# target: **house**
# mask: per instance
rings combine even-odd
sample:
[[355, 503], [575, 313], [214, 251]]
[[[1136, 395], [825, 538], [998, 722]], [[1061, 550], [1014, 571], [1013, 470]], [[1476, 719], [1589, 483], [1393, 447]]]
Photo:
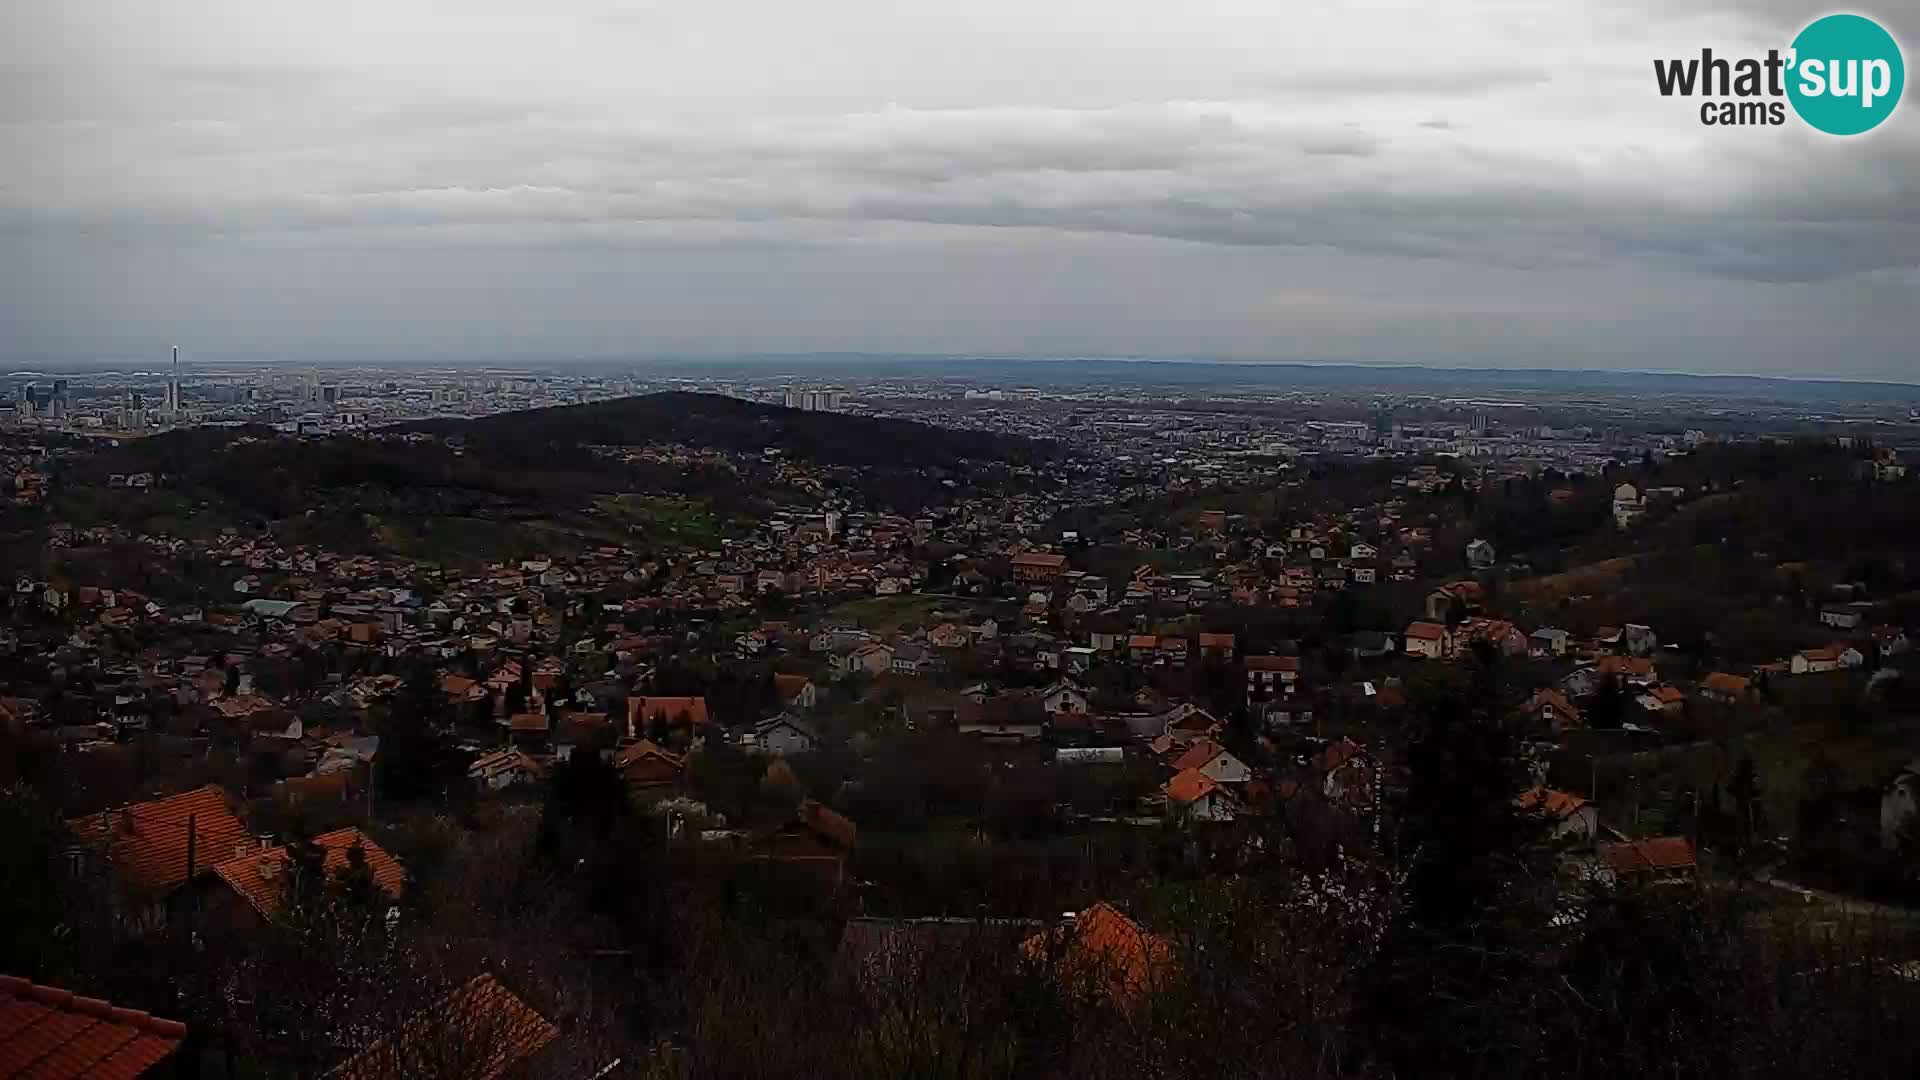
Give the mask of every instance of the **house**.
[[1084, 690], [1072, 683], [1063, 680], [1054, 683], [1041, 691], [1040, 699], [1043, 712], [1049, 715], [1065, 712], [1084, 713], [1088, 711], [1090, 699]]
[[1024, 940], [1020, 950], [1030, 960], [1050, 964], [1062, 985], [1085, 989], [1119, 1005], [1131, 1005], [1176, 973], [1173, 943], [1144, 929], [1113, 906], [1101, 901], [1063, 921], [1060, 925]]
[[1446, 621], [1451, 611], [1459, 610], [1462, 614], [1479, 610], [1484, 600], [1484, 588], [1476, 581], [1456, 581], [1429, 592], [1426, 598], [1426, 616], [1429, 621]]
[[1652, 659], [1648, 657], [1612, 656], [1603, 656], [1595, 668], [1601, 681], [1612, 677], [1627, 685], [1647, 687], [1657, 681], [1657, 673]]
[[1539, 628], [1528, 637], [1528, 654], [1535, 658], [1561, 657], [1566, 654], [1570, 639], [1569, 632], [1555, 628]]
[[893, 670], [894, 648], [883, 643], [869, 642], [858, 646], [846, 653], [835, 657], [834, 665], [837, 670], [845, 674], [862, 673], [871, 676], [877, 676]]
[[1701, 696], [1709, 700], [1727, 704], [1737, 703], [1746, 699], [1750, 692], [1750, 679], [1722, 672], [1714, 672], [1709, 674], [1701, 681], [1700, 689]]
[[1185, 637], [1164, 636], [1160, 638], [1158, 651], [1162, 661], [1171, 667], [1180, 667], [1185, 664], [1188, 652], [1188, 641]]
[[512, 786], [537, 782], [544, 776], [544, 768], [535, 760], [519, 749], [505, 749], [484, 754], [474, 760], [468, 768], [468, 778], [491, 791], [498, 791]]
[[[206, 906], [220, 912], [228, 926], [244, 926], [277, 920], [285, 913], [293, 862], [286, 846], [276, 846], [239, 851], [215, 866], [215, 878], [220, 886]], [[401, 863], [356, 828], [345, 828], [313, 836], [310, 842], [322, 852], [321, 871], [330, 878], [346, 874], [354, 865], [356, 847], [374, 888], [392, 900], [399, 900], [406, 886], [406, 873]]]
[[1053, 553], [1025, 552], [1014, 556], [1010, 561], [1010, 567], [1015, 581], [1029, 583], [1050, 583], [1064, 574], [1066, 567], [1066, 555]]
[[1289, 696], [1297, 689], [1301, 662], [1297, 656], [1263, 655], [1250, 655], [1244, 659], [1247, 693], [1251, 700], [1264, 700], [1275, 695]]
[[1466, 544], [1465, 555], [1467, 564], [1474, 569], [1491, 569], [1497, 561], [1494, 546], [1484, 539], [1475, 539]]
[[850, 820], [813, 799], [802, 799], [791, 819], [755, 842], [755, 857], [812, 871], [836, 886], [843, 882], [845, 862], [850, 852], [857, 846], [858, 829]]
[[1697, 872], [1697, 862], [1693, 845], [1687, 838], [1678, 836], [1600, 844], [1597, 849], [1599, 878], [1604, 881], [1627, 883], [1665, 883], [1688, 880]]
[[819, 735], [808, 725], [785, 712], [756, 725], [754, 733], [756, 746], [761, 752], [792, 756], [808, 753], [815, 749], [820, 743]]
[[1193, 768], [1220, 784], [1244, 784], [1252, 779], [1252, 771], [1245, 763], [1209, 738], [1202, 738], [1192, 743], [1173, 761], [1172, 766], [1177, 773]]
[[[82, 849], [92, 856], [103, 857], [122, 881], [139, 899], [159, 905], [190, 881], [211, 873], [216, 862], [233, 855], [236, 845], [250, 837], [224, 790], [212, 784], [183, 793], [68, 820], [68, 827]], [[151, 908], [136, 917], [156, 919], [166, 914], [163, 908]]]
[[954, 623], [949, 622], [938, 625], [928, 632], [928, 644], [938, 649], [961, 649], [971, 644], [972, 637], [966, 629]]
[[1649, 713], [1675, 714], [1684, 709], [1685, 697], [1683, 692], [1673, 686], [1653, 686], [1637, 697], [1636, 702]]
[[1198, 637], [1199, 648], [1204, 658], [1218, 660], [1230, 659], [1234, 655], [1236, 643], [1235, 635], [1230, 633], [1200, 633]]
[[1224, 786], [1198, 769], [1186, 768], [1164, 783], [1161, 790], [1166, 799], [1169, 814], [1185, 820], [1214, 822], [1234, 820], [1238, 812], [1238, 802]]
[[1823, 607], [1819, 615], [1820, 622], [1824, 625], [1832, 628], [1849, 630], [1858, 628], [1864, 620], [1866, 610], [1870, 605], [1849, 604]]
[[527, 1063], [559, 1036], [559, 1029], [490, 974], [482, 974], [398, 1024], [397, 1029], [325, 1074], [327, 1080], [397, 1080], [418, 1076], [452, 1076], [486, 1078], [540, 1074]]
[[1583, 726], [1583, 715], [1564, 691], [1549, 688], [1541, 688], [1534, 693], [1524, 709], [1536, 727], [1558, 733]]
[[696, 731], [707, 728], [712, 723], [705, 697], [630, 696], [627, 700], [626, 739], [631, 740], [646, 737], [649, 729], [658, 725], [670, 727], [689, 727]]
[[686, 759], [645, 738], [622, 748], [614, 757], [613, 764], [630, 790], [645, 791], [677, 787], [685, 775]]
[[1805, 650], [1797, 653], [1791, 658], [1789, 671], [1794, 675], [1825, 673], [1838, 670], [1842, 667], [1841, 658], [1843, 649], [1837, 646], [1829, 646], [1820, 648]]
[[[932, 663], [932, 657], [928, 650], [922, 646], [911, 644], [902, 644], [892, 648], [891, 669], [895, 674], [917, 675], [929, 669]], [[885, 646], [873, 646], [880, 649]]]
[[1509, 656], [1524, 655], [1528, 649], [1528, 638], [1510, 622], [1504, 620], [1472, 617], [1456, 628], [1453, 635], [1457, 652], [1459, 642], [1485, 642], [1500, 653]]
[[1630, 483], [1622, 483], [1615, 488], [1613, 499], [1613, 514], [1616, 527], [1623, 530], [1628, 528], [1645, 513], [1646, 505], [1645, 501], [1636, 487]]
[[1597, 806], [1580, 796], [1543, 787], [1535, 787], [1516, 798], [1515, 805], [1524, 813], [1538, 814], [1551, 821], [1551, 839], [1570, 841], [1584, 844], [1593, 842], [1599, 834]]
[[1206, 711], [1190, 705], [1181, 707], [1163, 722], [1162, 731], [1172, 742], [1184, 746], [1200, 739], [1218, 734], [1223, 728], [1221, 722]]
[[775, 692], [788, 709], [799, 711], [809, 711], [817, 705], [817, 688], [810, 678], [799, 674], [777, 673], [772, 676]]
[[1350, 737], [1343, 737], [1339, 741], [1329, 744], [1310, 758], [1310, 766], [1321, 778], [1321, 792], [1330, 802], [1358, 811], [1373, 810], [1377, 803], [1379, 765], [1371, 753]]
[[1380, 551], [1374, 545], [1364, 542], [1356, 542], [1350, 546], [1348, 559], [1356, 561], [1376, 559]]
[[175, 1056], [188, 1033], [185, 1025], [104, 1001], [10, 975], [0, 975], [0, 1076], [49, 1080], [82, 1080], [156, 1078], [174, 1073]]
[[1432, 622], [1417, 621], [1410, 624], [1403, 633], [1404, 651], [1407, 655], [1435, 659], [1444, 658], [1452, 653], [1452, 635], [1444, 625]]

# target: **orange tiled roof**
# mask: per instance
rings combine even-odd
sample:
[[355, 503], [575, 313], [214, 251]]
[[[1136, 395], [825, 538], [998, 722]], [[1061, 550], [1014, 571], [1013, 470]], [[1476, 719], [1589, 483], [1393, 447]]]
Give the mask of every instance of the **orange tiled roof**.
[[1629, 874], [1694, 868], [1697, 862], [1692, 843], [1686, 837], [1660, 837], [1634, 841], [1598, 845], [1599, 858], [1618, 874]]
[[1174, 761], [1172, 767], [1177, 771], [1200, 768], [1210, 761], [1218, 754], [1222, 752], [1222, 748], [1211, 739], [1203, 738], [1196, 741], [1178, 758]]
[[1061, 554], [1031, 552], [1016, 555], [1009, 561], [1012, 566], [1019, 567], [1057, 570], [1065, 566], [1067, 561], [1066, 556]]
[[[256, 852], [239, 855], [219, 863], [214, 870], [220, 877], [264, 916], [274, 919], [284, 908], [284, 883], [289, 854], [283, 845]], [[330, 876], [346, 873], [350, 865], [349, 851], [356, 843], [360, 845], [375, 886], [392, 898], [398, 899], [405, 887], [405, 871], [400, 863], [357, 829], [345, 828], [313, 837], [313, 842], [325, 851], [323, 869]]]
[[1556, 819], [1563, 819], [1571, 815], [1587, 804], [1587, 799], [1569, 793], [1537, 786], [1518, 796], [1515, 801], [1516, 807], [1527, 812], [1542, 812]]
[[1188, 767], [1179, 772], [1162, 787], [1169, 799], [1181, 804], [1189, 804], [1205, 797], [1220, 789], [1220, 785], [1210, 777], [1193, 767]]
[[407, 1020], [396, 1035], [378, 1041], [325, 1075], [331, 1080], [395, 1080], [426, 1073], [441, 1073], [451, 1067], [458, 1075], [476, 1080], [495, 1080], [531, 1057], [558, 1036], [558, 1028], [489, 974], [482, 974], [455, 990], [430, 1010], [423, 1010]]
[[173, 1054], [187, 1034], [184, 1024], [153, 1017], [146, 1012], [114, 1007], [107, 1002], [11, 976], [0, 976], [0, 1076], [57, 1080], [132, 1080]]
[[1255, 655], [1246, 657], [1244, 663], [1247, 670], [1252, 671], [1295, 672], [1299, 671], [1299, 658], [1294, 656]]
[[1749, 680], [1744, 677], [1722, 672], [1714, 672], [1707, 675], [1702, 682], [1703, 689], [1733, 695], [1744, 694], [1749, 686]]
[[806, 675], [799, 674], [777, 673], [773, 677], [773, 682], [777, 693], [782, 700], [789, 700], [804, 691], [811, 681]]
[[105, 845], [117, 871], [134, 887], [165, 892], [185, 882], [188, 876], [189, 824], [191, 820], [194, 876], [210, 871], [217, 860], [231, 856], [237, 843], [249, 838], [244, 823], [233, 813], [223, 789], [210, 785], [184, 793], [68, 821], [69, 827], [83, 844]]
[[694, 727], [704, 727], [711, 722], [705, 697], [657, 697], [638, 696], [628, 698], [628, 718], [630, 728], [636, 728], [656, 716], [664, 717], [669, 723], [675, 722], [682, 713], [686, 714]]
[[1169, 972], [1174, 962], [1172, 945], [1167, 939], [1148, 932], [1110, 904], [1100, 901], [1079, 914], [1067, 925], [1035, 935], [1024, 942], [1021, 951], [1032, 960], [1058, 958], [1057, 972], [1071, 979], [1092, 978], [1097, 988], [1123, 1003], [1136, 997]]
[[1420, 640], [1426, 640], [1439, 641], [1444, 639], [1446, 632], [1445, 626], [1439, 624], [1421, 621], [1417, 621], [1409, 624], [1404, 633], [1404, 637]]

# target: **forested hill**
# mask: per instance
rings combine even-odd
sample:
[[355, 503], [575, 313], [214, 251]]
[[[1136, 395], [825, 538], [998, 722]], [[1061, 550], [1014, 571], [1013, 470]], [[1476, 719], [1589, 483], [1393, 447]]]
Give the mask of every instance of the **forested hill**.
[[446, 437], [463, 436], [472, 442], [525, 447], [678, 443], [714, 449], [751, 452], [771, 448], [821, 464], [914, 469], [951, 467], [964, 460], [1029, 463], [1053, 457], [1059, 450], [1054, 444], [1015, 436], [938, 428], [911, 421], [794, 410], [711, 394], [668, 392], [642, 396], [501, 414], [469, 420], [432, 420], [413, 425], [413, 429]]

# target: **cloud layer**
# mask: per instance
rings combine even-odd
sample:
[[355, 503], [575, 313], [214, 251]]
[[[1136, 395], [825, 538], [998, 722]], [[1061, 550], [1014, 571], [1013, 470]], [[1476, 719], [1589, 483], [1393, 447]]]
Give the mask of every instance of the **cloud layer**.
[[[975, 335], [871, 319], [853, 291], [835, 293], [817, 320], [796, 320], [764, 274], [734, 273], [741, 295], [701, 310], [764, 309], [762, 320], [709, 332], [709, 351], [793, 347], [962, 349], [1348, 355], [1375, 347], [1418, 359], [1423, 330], [1445, 313], [1367, 294], [1377, 281], [1507, 313], [1515, 327], [1460, 344], [1497, 362], [1557, 362], [1544, 348], [1606, 362], [1585, 335], [1604, 324], [1620, 346], [1660, 339], [1632, 305], [1650, 283], [1729, 316], [1670, 347], [1666, 366], [1784, 368], [1792, 358], [1746, 328], [1785, 310], [1827, 321], [1860, 374], [1898, 374], [1919, 331], [1909, 297], [1920, 254], [1920, 116], [1912, 102], [1869, 138], [1833, 141], [1797, 126], [1721, 130], [1698, 123], [1696, 103], [1658, 97], [1650, 75], [1654, 57], [1763, 54], [1818, 10], [1811, 4], [1674, 5], [1599, 0], [1337, 4], [1300, 14], [1267, 2], [817, 0], [805, 5], [723, 0], [526, 5], [474, 0], [288, 5], [77, 1], [9, 7], [0, 18], [0, 226], [15, 238], [0, 274], [33, 278], [34, 307], [0, 298], [0, 328], [45, 351], [113, 347], [116, 302], [129, 343], [151, 329], [135, 313], [183, 299], [222, 267], [297, 271], [313, 303], [348, 313], [355, 290], [316, 271], [344, 251], [391, 268], [488, 259], [505, 275], [534, 264], [647, 279], [690, 252], [732, 266], [772, 249], [817, 276], [987, 261], [1017, 275], [1037, 249], [1125, 262], [1171, 302], [1150, 349], [1117, 349], [1094, 304], [1028, 312], [1011, 328], [957, 267], [943, 316], [980, 323]], [[684, 348], [701, 340], [692, 326], [644, 327], [611, 312], [545, 327], [535, 307], [512, 335], [527, 345]], [[459, 339], [444, 323], [394, 317], [374, 321], [395, 345]], [[1280, 316], [1315, 326], [1312, 339], [1258, 346]], [[1195, 277], [1218, 281], [1235, 304], [1179, 300]], [[51, 278], [107, 276], [108, 295], [74, 295]], [[173, 272], [141, 269], [156, 252], [190, 250]], [[257, 331], [203, 331], [236, 347], [261, 345]], [[1920, 18], [1874, 11], [1908, 41]], [[252, 280], [269, 309], [297, 303]]]

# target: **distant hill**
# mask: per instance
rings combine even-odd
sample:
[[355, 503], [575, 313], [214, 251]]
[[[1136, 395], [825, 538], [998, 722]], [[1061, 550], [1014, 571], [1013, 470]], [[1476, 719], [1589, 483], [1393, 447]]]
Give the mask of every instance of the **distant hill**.
[[944, 429], [911, 421], [794, 410], [711, 394], [670, 392], [598, 402], [506, 413], [469, 420], [432, 420], [410, 428], [446, 437], [461, 436], [473, 444], [526, 449], [671, 442], [744, 453], [775, 448], [790, 456], [829, 465], [868, 466], [889, 470], [950, 469], [966, 462], [1031, 463], [1056, 457], [1059, 448], [1051, 442], [985, 432]]

